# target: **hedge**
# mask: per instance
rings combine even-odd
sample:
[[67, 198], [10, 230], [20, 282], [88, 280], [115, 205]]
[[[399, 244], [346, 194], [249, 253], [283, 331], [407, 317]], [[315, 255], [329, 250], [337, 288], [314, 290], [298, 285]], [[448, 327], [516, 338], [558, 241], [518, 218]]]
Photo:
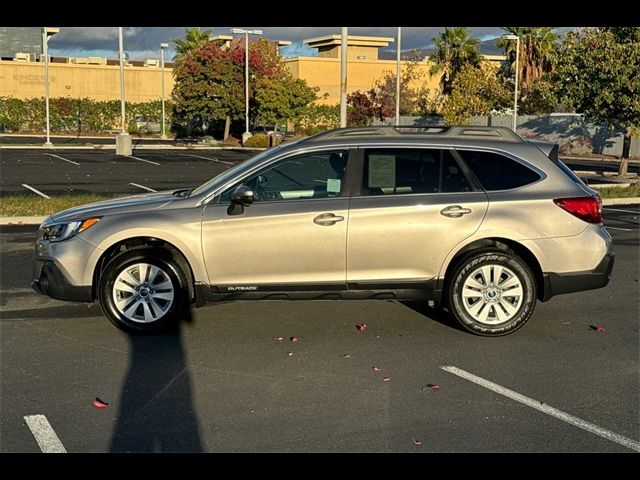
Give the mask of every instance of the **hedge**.
[[247, 139], [243, 146], [253, 148], [268, 148], [270, 145], [270, 139], [269, 135], [263, 134], [257, 134]]
[[[50, 129], [52, 133], [74, 132], [75, 134], [90, 133], [100, 133], [119, 128], [121, 124], [120, 100], [98, 101], [89, 98], [77, 99], [61, 97], [59, 98], [50, 98]], [[42, 132], [45, 128], [45, 98], [21, 99], [9, 97], [0, 97], [0, 131], [23, 132]], [[126, 120], [128, 125], [139, 117], [144, 117], [146, 121], [155, 122], [161, 122], [161, 100], [156, 100], [142, 103], [134, 103], [126, 102]], [[171, 102], [165, 101], [165, 115], [166, 125], [171, 125]]]

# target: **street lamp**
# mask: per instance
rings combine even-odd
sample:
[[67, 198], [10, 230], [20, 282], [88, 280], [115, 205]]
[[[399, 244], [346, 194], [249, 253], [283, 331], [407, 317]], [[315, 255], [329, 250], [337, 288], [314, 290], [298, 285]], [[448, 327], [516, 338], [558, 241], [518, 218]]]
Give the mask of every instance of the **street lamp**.
[[397, 48], [397, 62], [396, 85], [396, 125], [400, 125], [400, 92], [401, 70], [401, 66], [400, 62], [401, 58], [401, 27], [398, 27], [397, 34], [398, 39]]
[[118, 26], [119, 40], [119, 55], [120, 77], [121, 114], [121, 132], [116, 137], [116, 155], [123, 155], [128, 156], [132, 154], [131, 138], [130, 137], [126, 130], [125, 103], [125, 87], [124, 62], [129, 59], [125, 55], [123, 44], [123, 28]]
[[43, 27], [42, 32], [43, 53], [45, 58], [44, 62], [45, 64], [45, 100], [46, 122], [46, 141], [44, 145], [46, 147], [51, 147], [53, 146], [50, 140], [50, 129], [49, 106], [49, 84], [48, 69], [49, 65], [48, 46], [49, 38], [59, 32], [59, 28]]
[[230, 30], [233, 33], [245, 35], [245, 132], [243, 135], [243, 145], [251, 135], [249, 131], [249, 61], [249, 49], [248, 36], [249, 34], [258, 35], [263, 35], [263, 30], [249, 30], [234, 28]]
[[341, 48], [340, 52], [341, 62], [341, 73], [340, 96], [340, 128], [345, 128], [347, 125], [347, 74], [348, 40], [348, 27], [342, 27], [341, 34]]
[[518, 99], [518, 91], [519, 69], [519, 51], [520, 37], [516, 35], [511, 34], [505, 35], [501, 38], [508, 40], [516, 40], [516, 50], [515, 73], [515, 79], [514, 100], [514, 104], [513, 123], [512, 128], [514, 132], [516, 132], [517, 124], [518, 107], [517, 103]]
[[165, 130], [165, 100], [164, 77], [164, 49], [169, 47], [169, 43], [160, 43], [161, 53], [161, 94], [162, 116], [162, 123], [161, 138], [166, 139]]

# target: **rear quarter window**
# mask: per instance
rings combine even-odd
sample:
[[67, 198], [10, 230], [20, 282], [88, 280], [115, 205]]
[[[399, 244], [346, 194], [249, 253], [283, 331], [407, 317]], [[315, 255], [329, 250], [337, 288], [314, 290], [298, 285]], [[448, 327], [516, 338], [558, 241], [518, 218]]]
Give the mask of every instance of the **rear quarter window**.
[[484, 189], [488, 191], [505, 190], [521, 187], [538, 181], [541, 177], [538, 173], [526, 166], [512, 159], [498, 153], [483, 151], [457, 150], [464, 160], [468, 167], [480, 182]]

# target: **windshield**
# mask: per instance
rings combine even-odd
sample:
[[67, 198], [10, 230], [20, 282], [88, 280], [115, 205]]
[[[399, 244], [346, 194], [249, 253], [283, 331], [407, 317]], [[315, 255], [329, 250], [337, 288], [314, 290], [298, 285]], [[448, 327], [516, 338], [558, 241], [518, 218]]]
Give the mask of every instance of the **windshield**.
[[279, 150], [285, 145], [291, 145], [289, 144], [285, 144], [272, 148], [268, 149], [249, 159], [235, 166], [234, 166], [220, 174], [193, 190], [190, 196], [195, 196], [210, 190], [218, 185], [222, 185], [228, 180], [232, 178], [246, 170], [251, 168], [265, 157], [270, 156]]

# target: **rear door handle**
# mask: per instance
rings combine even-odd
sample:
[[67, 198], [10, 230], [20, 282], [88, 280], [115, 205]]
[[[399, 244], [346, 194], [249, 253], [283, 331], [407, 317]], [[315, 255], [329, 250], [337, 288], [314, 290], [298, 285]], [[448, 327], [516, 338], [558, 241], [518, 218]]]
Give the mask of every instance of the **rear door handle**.
[[324, 213], [314, 218], [313, 222], [319, 225], [324, 226], [330, 226], [336, 223], [344, 220], [344, 216], [337, 216], [332, 213]]
[[454, 205], [445, 208], [440, 211], [441, 215], [446, 216], [452, 218], [458, 218], [464, 215], [472, 212], [472, 209], [464, 208], [458, 205]]

